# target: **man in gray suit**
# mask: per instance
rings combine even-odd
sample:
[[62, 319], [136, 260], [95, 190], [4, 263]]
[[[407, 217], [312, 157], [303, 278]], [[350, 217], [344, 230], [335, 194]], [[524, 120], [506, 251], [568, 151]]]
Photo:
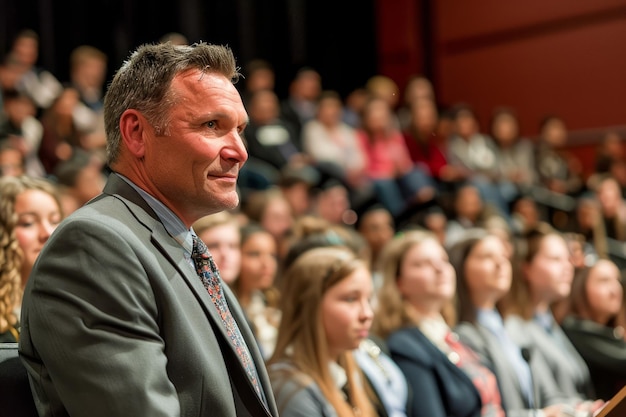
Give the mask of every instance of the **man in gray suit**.
[[198, 245], [191, 224], [204, 215], [236, 207], [239, 201], [236, 186], [238, 174], [247, 157], [241, 134], [249, 120], [234, 82], [238, 75], [232, 51], [226, 47], [202, 43], [191, 46], [165, 44], [140, 46], [119, 69], [105, 95], [105, 117], [107, 136], [107, 162], [112, 171], [103, 193], [65, 219], [46, 244], [29, 279], [23, 300], [20, 354], [27, 369], [40, 416], [138, 417], [217, 416], [278, 416], [275, 403], [261, 355], [238, 302], [221, 280], [209, 254], [204, 251], [205, 270], [197, 272]]

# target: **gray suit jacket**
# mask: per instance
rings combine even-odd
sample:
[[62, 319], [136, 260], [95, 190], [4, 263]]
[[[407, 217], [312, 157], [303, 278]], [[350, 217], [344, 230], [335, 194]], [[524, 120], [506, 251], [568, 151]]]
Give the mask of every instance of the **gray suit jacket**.
[[519, 345], [532, 345], [534, 349], [540, 352], [560, 389], [567, 397], [578, 397], [583, 400], [596, 399], [587, 365], [565, 334], [559, 325], [555, 323], [552, 327], [552, 334], [547, 333], [539, 324], [531, 320], [525, 320], [516, 314], [506, 317], [505, 324], [513, 340]]
[[277, 416], [276, 406], [262, 358], [241, 309], [232, 293], [225, 287], [225, 296], [256, 364], [266, 405], [251, 385], [229, 341], [216, 310], [194, 269], [184, 257], [182, 248], [167, 232], [152, 210], [133, 188], [116, 175], [111, 175], [102, 195], [68, 217], [50, 237], [30, 276], [23, 301], [20, 355], [28, 371], [35, 399], [41, 416], [137, 417], [254, 416]]
[[[463, 322], [454, 327], [461, 341], [467, 345], [478, 354], [483, 364], [487, 366], [495, 373], [501, 393], [502, 401], [508, 417], [519, 416], [532, 416], [536, 413], [531, 410], [523, 394], [515, 369], [509, 361], [505, 352], [500, 346], [498, 339], [487, 329], [478, 324], [475, 325], [467, 322]], [[550, 405], [560, 403], [571, 403], [559, 390], [540, 352], [533, 352], [530, 359], [530, 364], [535, 390], [535, 401], [540, 409]]]

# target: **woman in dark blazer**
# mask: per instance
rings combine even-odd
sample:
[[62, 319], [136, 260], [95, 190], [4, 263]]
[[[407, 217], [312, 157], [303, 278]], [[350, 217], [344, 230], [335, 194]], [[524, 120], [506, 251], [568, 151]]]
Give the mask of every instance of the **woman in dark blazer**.
[[444, 417], [448, 416], [471, 417], [487, 416], [500, 417], [505, 415], [500, 405], [500, 395], [495, 377], [492, 372], [480, 364], [476, 355], [460, 343], [444, 318], [448, 317], [453, 321], [453, 315], [449, 310], [455, 291], [454, 271], [447, 259], [447, 254], [435, 236], [426, 232], [411, 231], [389, 242], [382, 254], [380, 266], [384, 281], [377, 300], [377, 311], [374, 324], [374, 332], [385, 338], [391, 355], [404, 373], [411, 387], [412, 395], [408, 416]]

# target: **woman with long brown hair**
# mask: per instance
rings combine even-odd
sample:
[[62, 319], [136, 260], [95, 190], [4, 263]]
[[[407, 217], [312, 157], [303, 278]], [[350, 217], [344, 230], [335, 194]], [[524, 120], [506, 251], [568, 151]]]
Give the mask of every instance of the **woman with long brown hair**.
[[370, 301], [373, 291], [371, 275], [365, 263], [348, 249], [335, 247], [313, 248], [298, 256], [286, 272], [281, 300], [282, 315], [275, 351], [268, 364], [268, 370], [281, 417], [303, 416], [372, 417], [376, 415], [372, 402], [373, 394], [366, 389], [365, 379], [352, 353], [368, 335], [373, 317]]

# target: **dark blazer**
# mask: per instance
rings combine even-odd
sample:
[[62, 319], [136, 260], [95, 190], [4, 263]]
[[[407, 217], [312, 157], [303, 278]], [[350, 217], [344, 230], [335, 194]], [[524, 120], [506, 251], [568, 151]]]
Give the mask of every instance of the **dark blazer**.
[[601, 325], [590, 320], [584, 320], [571, 316], [567, 316], [562, 323], [562, 328], [571, 341], [588, 365], [592, 380], [598, 397], [607, 400], [611, 399], [622, 387], [626, 386], [626, 342], [621, 334], [611, 327]]
[[479, 417], [481, 413], [481, 400], [478, 392], [470, 378], [454, 364], [416, 327], [407, 327], [398, 330], [390, 335], [386, 341], [391, 355], [405, 375], [410, 386], [412, 402], [409, 406], [408, 417], [443, 417], [454, 416], [461, 417], [470, 416]]
[[167, 232], [152, 210], [136, 191], [117, 175], [111, 174], [103, 194], [65, 219], [52, 235], [38, 259], [27, 285], [23, 302], [20, 355], [28, 371], [35, 399], [41, 416], [144, 416], [148, 417], [243, 416], [278, 416], [263, 360], [241, 309], [232, 293], [225, 284], [225, 296], [256, 364], [267, 407], [256, 393], [237, 357], [214, 306], [191, 264], [185, 259], [182, 248]]

